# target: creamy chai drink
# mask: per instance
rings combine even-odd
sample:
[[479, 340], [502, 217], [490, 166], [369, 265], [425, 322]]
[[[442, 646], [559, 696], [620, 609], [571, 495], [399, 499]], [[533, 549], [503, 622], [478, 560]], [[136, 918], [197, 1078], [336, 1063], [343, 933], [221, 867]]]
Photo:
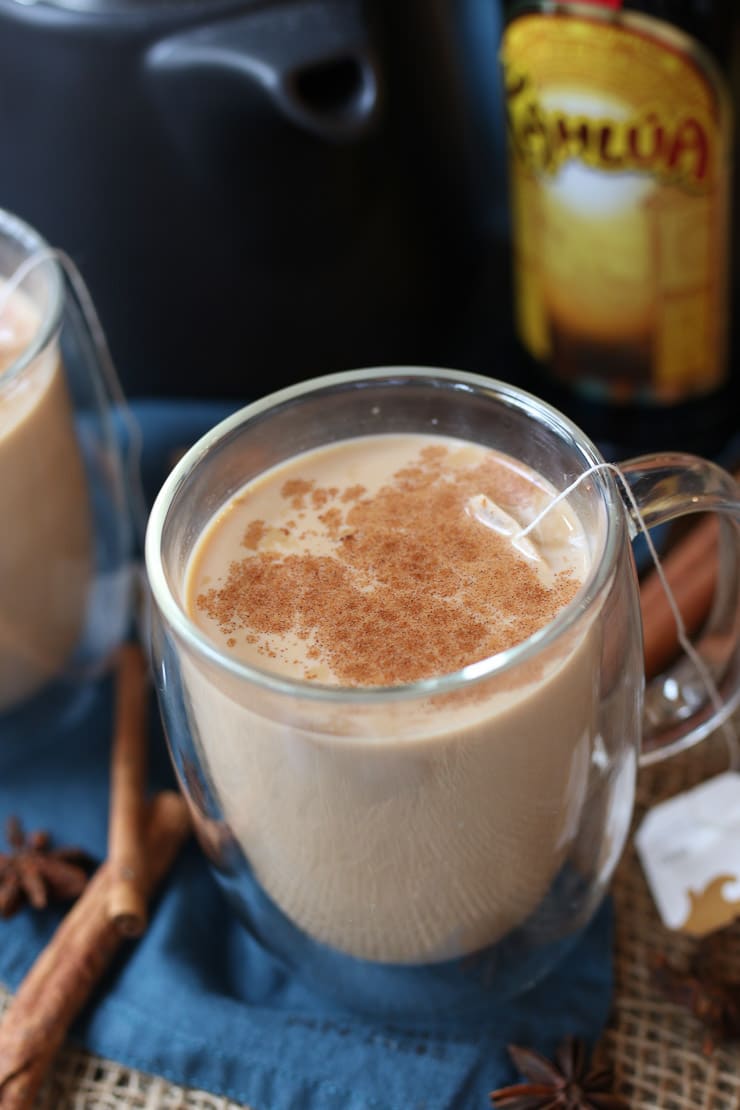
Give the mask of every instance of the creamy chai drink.
[[[256, 878], [282, 911], [311, 937], [357, 957], [388, 962], [421, 963], [451, 958], [489, 946], [528, 918], [544, 898], [574, 841], [586, 792], [599, 658], [589, 628], [581, 627], [511, 675], [472, 686], [461, 695], [430, 696], [413, 705], [391, 701], [365, 718], [340, 705], [315, 715], [309, 705], [302, 719], [277, 720], [228, 675], [188, 654], [181, 659], [185, 700], [208, 776]], [[216, 512], [197, 539], [185, 570], [183, 595], [188, 615], [219, 650], [252, 666], [313, 685], [365, 688], [395, 687], [452, 673], [511, 648], [545, 628], [577, 594], [596, 554], [572, 508], [561, 502], [525, 537], [518, 534], [556, 494], [545, 478], [507, 455], [462, 439], [410, 433], [359, 436], [299, 454], [252, 480]]]
[[24, 367], [16, 365], [39, 336], [42, 320], [32, 300], [18, 289], [6, 297], [0, 282], [0, 518], [3, 522], [3, 539], [0, 545], [0, 712], [5, 711], [36, 691], [60, 671], [76, 646], [83, 624], [92, 559], [90, 514], [85, 476], [56, 338], [46, 343]]

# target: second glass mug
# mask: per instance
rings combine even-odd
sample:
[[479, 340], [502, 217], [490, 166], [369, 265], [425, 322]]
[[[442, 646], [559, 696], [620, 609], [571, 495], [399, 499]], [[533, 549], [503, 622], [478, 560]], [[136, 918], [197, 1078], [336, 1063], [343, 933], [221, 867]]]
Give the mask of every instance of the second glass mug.
[[105, 371], [90, 323], [55, 253], [34, 229], [10, 213], [0, 209], [0, 517], [6, 530], [0, 548], [0, 746], [8, 750], [11, 739], [23, 744], [93, 691], [89, 680], [108, 665], [131, 620], [133, 525], [126, 468], [127, 454], [115, 422], [125, 416], [112, 367]]
[[603, 468], [587, 476], [568, 496], [590, 544], [590, 569], [582, 588], [549, 624], [515, 647], [452, 673], [388, 689], [327, 686], [285, 677], [236, 661], [206, 638], [187, 615], [183, 579], [194, 544], [212, 517], [249, 480], [301, 452], [360, 435], [419, 433], [450, 436], [491, 447], [524, 463], [559, 491], [604, 460], [585, 435], [559, 412], [510, 385], [455, 371], [400, 367], [350, 372], [305, 382], [250, 405], [211, 430], [176, 466], [154, 504], [147, 533], [146, 562], [154, 602], [153, 643], [159, 698], [173, 761], [214, 872], [254, 936], [307, 980], [355, 1009], [396, 1018], [489, 1004], [522, 991], [548, 971], [574, 941], [601, 903], [630, 825], [637, 765], [694, 743], [726, 719], [740, 701], [738, 629], [740, 507], [733, 478], [712, 463], [686, 455], [652, 456], [621, 465], [648, 527], [697, 510], [722, 513], [720, 576], [715, 602], [700, 643], [712, 646], [706, 660], [724, 702], [718, 711], [685, 659], [650, 685], [650, 714], [645, 714], [643, 657], [638, 587], [630, 545], [637, 525], [613, 474]]

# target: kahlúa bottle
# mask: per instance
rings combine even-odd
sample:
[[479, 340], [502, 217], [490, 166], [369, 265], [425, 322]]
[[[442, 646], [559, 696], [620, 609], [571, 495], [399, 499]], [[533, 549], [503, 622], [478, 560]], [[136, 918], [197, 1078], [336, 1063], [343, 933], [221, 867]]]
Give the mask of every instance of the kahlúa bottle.
[[734, 113], [730, 89], [731, 55], [740, 22], [735, 0], [590, 0], [586, 2], [513, 3], [509, 8], [502, 46], [510, 152], [511, 202], [516, 328], [524, 349], [541, 372], [544, 389], [603, 443], [618, 449], [673, 447], [715, 453], [739, 423], [730, 369], [730, 229]]

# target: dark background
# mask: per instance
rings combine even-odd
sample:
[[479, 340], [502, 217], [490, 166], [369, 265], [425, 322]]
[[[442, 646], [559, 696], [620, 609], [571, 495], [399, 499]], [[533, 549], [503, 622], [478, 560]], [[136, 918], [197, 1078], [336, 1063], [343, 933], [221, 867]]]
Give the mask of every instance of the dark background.
[[[737, 390], [665, 411], [595, 406], [559, 389], [524, 357], [512, 333], [503, 113], [497, 52], [504, 12], [502, 0], [76, 0], [76, 6], [0, 0], [0, 126], [6, 155], [0, 164], [0, 204], [33, 224], [49, 242], [69, 251], [91, 288], [127, 395], [236, 398], [248, 400], [309, 376], [366, 365], [411, 363], [454, 366], [517, 382], [556, 403], [585, 427], [610, 454], [674, 447], [715, 454], [737, 428]], [[732, 80], [740, 25], [733, 0], [628, 0], [627, 4], [673, 20], [707, 45]]]

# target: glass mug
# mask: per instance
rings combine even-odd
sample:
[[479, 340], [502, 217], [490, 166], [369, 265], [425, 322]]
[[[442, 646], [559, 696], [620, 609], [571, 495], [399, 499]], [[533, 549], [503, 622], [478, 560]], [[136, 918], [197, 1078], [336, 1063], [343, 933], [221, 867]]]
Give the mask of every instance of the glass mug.
[[114, 428], [114, 404], [78, 303], [66, 287], [62, 269], [39, 234], [12, 214], [0, 210], [0, 517], [6, 524], [0, 551], [0, 738], [28, 724], [28, 713], [46, 713], [57, 695], [81, 689], [78, 679], [96, 670], [120, 641], [130, 618], [130, 564], [132, 532], [122, 450]]
[[[317, 988], [362, 1011], [396, 1018], [485, 1005], [523, 990], [548, 970], [576, 938], [601, 902], [628, 833], [643, 730], [644, 677], [639, 596], [630, 543], [637, 529], [612, 472], [598, 470], [581, 482], [567, 497], [590, 544], [590, 572], [576, 596], [544, 627], [517, 646], [450, 674], [396, 687], [344, 688], [289, 678], [236, 661], [208, 640], [187, 616], [183, 584], [189, 557], [205, 525], [246, 482], [291, 456], [347, 438], [380, 433], [424, 433], [455, 437], [494, 448], [524, 463], [560, 491], [603, 459], [582, 432], [557, 411], [516, 388], [484, 378], [445, 370], [400, 367], [351, 372], [308, 381], [250, 405], [206, 434], [177, 465], [156, 499], [147, 530], [146, 563], [154, 604], [152, 635], [160, 704], [176, 771], [218, 879], [254, 936]], [[715, 728], [738, 705], [738, 500], [733, 479], [717, 466], [689, 455], [647, 457], [623, 465], [625, 475], [649, 526], [701, 509], [724, 512], [719, 600], [704, 632], [713, 645], [710, 665], [725, 702], [720, 712], [698, 697], [694, 675], [678, 671], [655, 680], [643, 759], [683, 747]]]

